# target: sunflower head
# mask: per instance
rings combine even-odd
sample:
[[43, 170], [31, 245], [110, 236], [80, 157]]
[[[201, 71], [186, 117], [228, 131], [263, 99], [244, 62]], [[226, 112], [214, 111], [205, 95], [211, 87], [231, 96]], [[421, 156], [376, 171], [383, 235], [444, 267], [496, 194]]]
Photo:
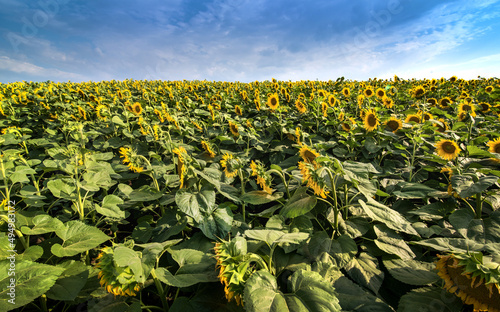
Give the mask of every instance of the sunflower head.
[[406, 123], [412, 122], [419, 123], [421, 122], [421, 119], [419, 115], [417, 114], [409, 114], [405, 120]]
[[307, 145], [303, 144], [299, 151], [299, 153], [305, 163], [312, 164], [316, 167], [317, 165], [315, 160], [319, 155], [319, 153], [313, 149], [309, 148]]
[[235, 105], [235, 112], [236, 114], [241, 116], [242, 114], [242, 110], [240, 106], [239, 105]]
[[206, 141], [202, 140], [201, 143], [202, 147], [208, 155], [211, 158], [215, 157], [216, 153], [213, 150], [210, 143]]
[[496, 153], [500, 154], [500, 138], [496, 138], [496, 139], [490, 141], [486, 144], [489, 146], [489, 152], [492, 153]]
[[272, 177], [271, 176], [266, 170], [263, 164], [258, 160], [256, 162], [252, 160], [250, 167], [252, 171], [251, 177], [252, 176], [256, 176], [256, 180], [258, 185], [266, 192], [269, 194], [272, 194], [274, 190], [270, 187], [272, 181]]
[[402, 129], [402, 125], [403, 125], [401, 120], [397, 118], [393, 117], [390, 118], [390, 119], [385, 122], [386, 127], [387, 127], [394, 133], [401, 129]]
[[384, 89], [380, 88], [379, 87], [376, 91], [376, 95], [379, 99], [383, 99], [386, 95], [386, 93]]
[[437, 127], [437, 131], [442, 133], [448, 130], [448, 126], [446, 122], [443, 118], [438, 119], [439, 123], [434, 123], [434, 126]]
[[499, 270], [500, 264], [492, 261], [491, 257], [485, 256], [480, 252], [472, 252], [474, 253], [462, 254], [437, 255], [439, 259], [436, 263], [436, 267], [438, 274], [444, 281], [444, 287], [450, 292], [461, 298], [464, 303], [470, 305], [474, 305], [474, 311], [482, 311], [499, 312], [500, 308], [499, 304], [500, 300], [500, 275]]
[[295, 103], [295, 105], [300, 114], [304, 114], [307, 110], [306, 106], [305, 105], [302, 100], [298, 99]]
[[435, 146], [439, 157], [445, 160], [452, 160], [458, 157], [458, 156], [460, 152], [461, 151], [456, 142], [450, 140], [444, 139], [442, 139], [438, 142], [437, 142]]
[[367, 98], [372, 97], [374, 94], [374, 92], [372, 88], [370, 87], [369, 87], [365, 89], [364, 92], [364, 96]]
[[306, 162], [298, 162], [298, 168], [300, 169], [302, 176], [302, 183], [307, 182], [307, 186], [313, 190], [315, 195], [321, 196], [322, 198], [326, 198], [329, 192], [324, 188], [326, 188], [326, 184], [325, 180], [321, 177], [319, 173], [320, 171], [318, 167]]
[[412, 96], [416, 98], [421, 98], [425, 93], [426, 92], [423, 86], [418, 86], [413, 89], [412, 90]]
[[234, 135], [232, 136], [238, 137], [239, 135], [238, 126], [234, 123], [231, 121], [229, 121], [229, 126], [230, 132]]
[[491, 109], [491, 105], [488, 103], [482, 102], [477, 105], [479, 106], [482, 113], [486, 113], [490, 111]]
[[485, 88], [485, 92], [487, 93], [491, 93], [493, 92], [495, 88], [492, 86], [488, 86]]
[[338, 100], [336, 99], [334, 95], [329, 95], [328, 98], [328, 104], [333, 107], [334, 105], [335, 107], [338, 103]]
[[[97, 258], [96, 268], [100, 270], [98, 277], [99, 277], [101, 286], [105, 288], [107, 292], [114, 294], [116, 296], [135, 296], [138, 291], [139, 291], [144, 280], [139, 278], [142, 272], [134, 272], [132, 268], [127, 265], [118, 265], [115, 258], [115, 247], [104, 247]], [[117, 248], [128, 248], [123, 246], [118, 246]]]
[[432, 106], [436, 106], [438, 103], [437, 99], [433, 98], [429, 98], [427, 99], [427, 103], [428, 103]]
[[346, 87], [344, 89], [343, 87], [342, 94], [346, 97], [350, 96], [350, 89]]
[[371, 110], [366, 112], [364, 117], [363, 120], [364, 126], [366, 130], [370, 132], [371, 131], [375, 130], [379, 124], [379, 120], [375, 112], [376, 111]]
[[238, 171], [241, 167], [240, 163], [237, 159], [236, 160], [232, 154], [225, 153], [223, 156], [222, 160], [220, 160], [220, 163], [224, 170], [226, 177], [231, 178], [235, 177], [238, 173]]
[[143, 110], [143, 109], [140, 103], [139, 102], [135, 102], [131, 107], [131, 112], [133, 113], [137, 116], [141, 115], [141, 114]]
[[279, 98], [277, 93], [275, 93], [268, 96], [267, 104], [272, 111], [276, 110], [279, 106]]
[[386, 96], [385, 95], [382, 99], [382, 104], [383, 102], [384, 107], [388, 108], [392, 108], [394, 105], [394, 103], [392, 99]]
[[453, 102], [450, 97], [445, 97], [439, 100], [439, 105], [440, 107], [445, 109], [450, 107], [450, 106]]

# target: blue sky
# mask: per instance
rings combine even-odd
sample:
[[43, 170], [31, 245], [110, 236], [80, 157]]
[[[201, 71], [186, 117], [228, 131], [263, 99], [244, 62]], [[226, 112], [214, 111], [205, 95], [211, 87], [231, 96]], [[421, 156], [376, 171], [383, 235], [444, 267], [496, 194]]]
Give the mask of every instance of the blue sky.
[[466, 79], [481, 77], [500, 77], [500, 0], [421, 1], [417, 0], [272, 0], [186, 0], [107, 0], [28, 0], [0, 0], [0, 82], [27, 81], [90, 81], [136, 79], [248, 81], [277, 79], [282, 80], [333, 80], [342, 76], [350, 79], [389, 78], [396, 74], [403, 78], [435, 78], [455, 76]]

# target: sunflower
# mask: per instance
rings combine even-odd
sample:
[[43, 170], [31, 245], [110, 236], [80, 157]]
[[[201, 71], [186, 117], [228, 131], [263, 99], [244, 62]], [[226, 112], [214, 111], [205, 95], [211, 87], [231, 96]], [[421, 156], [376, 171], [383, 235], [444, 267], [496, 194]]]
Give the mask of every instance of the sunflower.
[[498, 263], [493, 262], [489, 256], [485, 256], [480, 252], [475, 253], [442, 255], [438, 255], [439, 260], [436, 263], [437, 274], [444, 280], [444, 288], [457, 296], [467, 305], [473, 305], [474, 311], [479, 311], [500, 312], [500, 287], [498, 283], [499, 277]]
[[[137, 276], [130, 266], [125, 264], [117, 265], [113, 247], [104, 247], [96, 259], [96, 263], [95, 267], [99, 269], [98, 277], [100, 280], [100, 285], [105, 288], [107, 292], [111, 293], [116, 296], [135, 296], [140, 289], [142, 284], [138, 282], [136, 276]], [[120, 246], [120, 248], [125, 248], [127, 247]]]
[[268, 96], [267, 104], [273, 111], [277, 109], [279, 106], [279, 98], [277, 93], [275, 93]]
[[232, 136], [238, 137], [239, 135], [238, 126], [234, 123], [231, 121], [229, 121], [229, 128], [231, 132], [234, 135]]
[[436, 106], [438, 103], [437, 99], [433, 98], [428, 98], [427, 101], [427, 103], [431, 104], [431, 106]]
[[211, 158], [215, 157], [216, 154], [212, 149], [210, 145], [211, 144], [206, 141], [202, 140], [201, 143], [202, 147], [209, 156]]
[[385, 107], [390, 109], [391, 108], [394, 106], [394, 103], [392, 99], [386, 96], [385, 95], [382, 99], [382, 103], [384, 106]]
[[[370, 87], [369, 87], [365, 89], [364, 92], [363, 91], [365, 97], [368, 98], [373, 96], [374, 94], [374, 92], [372, 88]], [[358, 103], [359, 105], [359, 100]]]
[[422, 118], [423, 121], [427, 121], [435, 118], [434, 117], [432, 114], [426, 112], [422, 112], [421, 114]]
[[459, 114], [463, 112], [469, 113], [472, 117], [475, 117], [476, 115], [475, 110], [475, 106], [470, 103], [464, 102], [459, 105]]
[[384, 89], [380, 88], [378, 88], [375, 93], [376, 93], [376, 95], [379, 99], [383, 99], [386, 95], [386, 93]]
[[453, 102], [450, 97], [445, 97], [439, 100], [439, 106], [442, 108], [448, 108]]
[[84, 118], [82, 119], [87, 120], [87, 118], [86, 111], [80, 106], [78, 106], [78, 112], [81, 118]]
[[459, 121], [463, 121], [469, 116], [468, 112], [464, 111], [460, 112], [459, 111], [458, 117], [457, 115]]
[[307, 186], [313, 190], [315, 195], [321, 196], [322, 198], [326, 198], [326, 196], [329, 192], [325, 190], [326, 184], [322, 177], [318, 173], [315, 167], [309, 163], [299, 162], [298, 165], [302, 175], [302, 183], [307, 182]]
[[357, 101], [358, 107], [361, 108], [364, 102], [365, 98], [366, 97], [362, 94], [360, 94], [359, 96], [358, 94]]
[[322, 102], [321, 105], [321, 109], [324, 117], [327, 117], [328, 115], [328, 104], [326, 102]]
[[301, 131], [299, 127], [296, 127], [295, 132], [295, 141], [300, 145], [302, 145], [301, 140]]
[[131, 112], [138, 116], [139, 115], [141, 114], [143, 110], [141, 104], [139, 102], [135, 102], [131, 107]]
[[456, 142], [450, 140], [444, 139], [443, 139], [438, 142], [437, 142], [435, 146], [437, 150], [437, 153], [439, 157], [445, 160], [452, 160], [456, 158], [459, 155], [460, 151], [461, 151]]
[[375, 112], [376, 111], [371, 110], [369, 111], [367, 111], [364, 117], [364, 121], [363, 119], [365, 129], [370, 132], [376, 129], [379, 124], [379, 120]]
[[304, 145], [303, 144], [299, 151], [299, 154], [302, 158], [304, 162], [310, 164], [314, 165], [315, 169], [317, 166], [317, 164], [315, 160], [319, 155], [319, 153], [313, 149], [310, 149], [308, 146]]
[[494, 87], [492, 86], [488, 86], [485, 88], [485, 92], [488, 93], [492, 93], [494, 91]]
[[412, 122], [419, 123], [421, 122], [421, 119], [419, 115], [417, 114], [409, 114], [405, 120], [406, 123]]
[[295, 103], [295, 106], [299, 112], [299, 113], [304, 114], [307, 110], [306, 106], [305, 105], [301, 100], [297, 100]]
[[173, 148], [172, 152], [177, 155], [178, 159], [177, 170], [180, 180], [180, 187], [181, 189], [185, 186], [184, 185], [185, 176], [187, 172], [186, 162], [187, 158], [187, 152], [183, 147]]
[[425, 93], [426, 92], [423, 86], [418, 86], [413, 89], [412, 90], [412, 96], [416, 98], [421, 98]]
[[450, 76], [449, 81], [453, 83], [457, 81], [457, 77], [455, 75], [451, 77]]
[[492, 106], [488, 103], [482, 102], [477, 105], [480, 107], [482, 113], [486, 113], [490, 111], [491, 107]]
[[224, 172], [226, 176], [226, 177], [231, 178], [235, 177], [237, 175], [238, 171], [238, 161], [234, 157], [232, 154], [224, 153], [223, 158], [220, 162], [221, 166], [224, 168]]
[[329, 95], [328, 98], [328, 104], [333, 107], [334, 106], [338, 105], [339, 102], [338, 99], [336, 99], [334, 95]]
[[500, 155], [500, 138], [496, 138], [496, 139], [490, 141], [486, 144], [489, 146], [489, 152], [492, 153], [499, 153]]
[[448, 130], [448, 126], [446, 122], [443, 118], [438, 119], [439, 123], [434, 123], [434, 126], [438, 128], [437, 131], [443, 133], [441, 132], [446, 132], [444, 131]]
[[266, 193], [271, 194], [273, 193], [273, 189], [270, 187], [271, 183], [271, 177], [266, 171], [262, 163], [261, 163], [258, 159], [256, 163], [253, 159], [250, 165], [252, 172], [251, 176], [256, 176], [256, 181], [257, 183]]
[[242, 110], [240, 106], [239, 105], [235, 105], [235, 112], [236, 114], [241, 116], [242, 114]]
[[321, 97], [326, 98], [328, 94], [328, 92], [322, 89], [321, 89], [316, 92], [318, 92], [318, 96]]
[[350, 89], [346, 87], [344, 89], [343, 87], [342, 94], [346, 97], [350, 96]]
[[397, 118], [393, 117], [390, 118], [390, 119], [385, 122], [386, 127], [390, 128], [393, 133], [397, 132], [398, 130], [402, 129], [402, 125], [403, 125], [401, 120]]

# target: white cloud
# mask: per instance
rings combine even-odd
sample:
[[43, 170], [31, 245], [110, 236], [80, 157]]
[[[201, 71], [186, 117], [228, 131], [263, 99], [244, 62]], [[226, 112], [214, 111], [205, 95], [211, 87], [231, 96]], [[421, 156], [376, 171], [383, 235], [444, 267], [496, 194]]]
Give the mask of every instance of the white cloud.
[[62, 71], [58, 69], [52, 68], [46, 68], [24, 61], [12, 59], [6, 56], [0, 56], [0, 69], [10, 71], [16, 73], [23, 73], [36, 76], [43, 77], [53, 77], [50, 79], [69, 80], [84, 80], [83, 76], [79, 74]]

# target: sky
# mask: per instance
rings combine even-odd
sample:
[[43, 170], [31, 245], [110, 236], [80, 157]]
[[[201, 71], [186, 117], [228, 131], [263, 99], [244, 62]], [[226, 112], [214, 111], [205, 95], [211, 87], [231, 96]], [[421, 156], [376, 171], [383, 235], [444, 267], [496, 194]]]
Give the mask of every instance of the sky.
[[340, 77], [353, 80], [366, 80], [370, 78], [390, 78], [396, 75], [405, 79], [439, 78], [455, 76], [465, 79], [500, 77], [500, 0], [276, 0], [85, 0], [0, 0], [0, 83], [20, 81], [47, 81], [74, 82], [133, 79], [138, 80], [194, 80], [250, 82], [275, 79], [287, 81], [310, 80], [334, 80]]

